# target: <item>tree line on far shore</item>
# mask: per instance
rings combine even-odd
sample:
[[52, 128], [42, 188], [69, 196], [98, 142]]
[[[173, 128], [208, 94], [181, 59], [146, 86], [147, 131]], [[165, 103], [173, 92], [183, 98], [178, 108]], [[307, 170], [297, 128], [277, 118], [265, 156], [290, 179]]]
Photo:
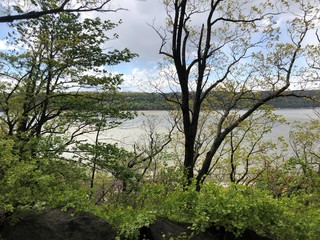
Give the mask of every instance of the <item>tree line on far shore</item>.
[[[106, 104], [110, 104], [113, 106], [118, 106], [128, 111], [158, 110], [174, 110], [178, 107], [166, 101], [166, 97], [170, 95], [170, 93], [162, 94], [157, 93], [137, 92], [119, 92], [116, 96], [111, 94], [107, 95], [96, 92], [83, 92], [81, 93], [77, 92], [76, 95], [82, 95], [84, 97], [93, 97], [106, 98]], [[269, 102], [269, 105], [275, 108], [287, 108], [291, 109], [300, 108], [319, 108], [320, 106], [319, 94], [320, 94], [319, 90], [306, 90], [302, 91], [289, 91], [286, 93], [290, 96], [274, 99]], [[65, 98], [57, 96], [53, 104], [56, 106], [61, 105], [66, 109], [75, 109], [80, 107], [79, 105], [74, 103], [72, 99], [75, 95], [74, 93], [70, 92], [67, 102]], [[218, 92], [212, 93], [212, 98], [221, 98], [222, 94]], [[238, 109], [246, 108], [246, 102], [244, 101], [238, 104]], [[266, 92], [260, 92], [261, 96], [268, 93]], [[4, 111], [3, 110], [0, 105], [0, 111]], [[41, 94], [37, 97], [42, 98]], [[215, 107], [219, 108], [218, 106]]]
[[[126, 105], [127, 110], [174, 110], [175, 106], [171, 104], [168, 104], [162, 94], [141, 92], [122, 92], [121, 96]], [[288, 97], [278, 98], [270, 101], [268, 104], [275, 108], [316, 108], [320, 107], [319, 96], [319, 90], [304, 90], [303, 92], [299, 91], [288, 91]], [[245, 104], [241, 104], [243, 105], [238, 108], [245, 108]], [[219, 93], [213, 93], [213, 95], [219, 96]], [[308, 97], [298, 97], [302, 95]], [[263, 94], [263, 92], [260, 93]]]

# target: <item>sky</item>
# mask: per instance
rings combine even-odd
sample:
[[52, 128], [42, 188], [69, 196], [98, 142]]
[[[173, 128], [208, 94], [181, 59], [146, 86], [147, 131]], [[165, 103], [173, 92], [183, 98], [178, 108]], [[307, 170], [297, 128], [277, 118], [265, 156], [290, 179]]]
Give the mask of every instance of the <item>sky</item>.
[[[122, 10], [115, 13], [110, 12], [106, 13], [101, 13], [93, 12], [84, 14], [88, 17], [94, 17], [99, 16], [100, 18], [117, 22], [121, 19], [123, 23], [116, 27], [114, 31], [119, 34], [119, 38], [106, 43], [106, 49], [120, 49], [128, 48], [133, 52], [139, 54], [139, 57], [134, 58], [131, 62], [121, 64], [107, 69], [110, 71], [123, 74], [124, 82], [121, 86], [122, 91], [144, 91], [142, 80], [147, 79], [149, 75], [156, 70], [158, 62], [160, 62], [162, 57], [159, 53], [160, 39], [157, 34], [148, 24], [154, 23], [159, 25], [163, 25], [165, 16], [164, 8], [162, 4], [162, 0], [113, 0], [112, 2], [114, 9], [119, 7], [127, 9], [126, 11]], [[9, 29], [6, 24], [0, 22], [0, 50], [6, 50], [8, 47], [3, 39], [6, 35]]]
[[103, 14], [101, 16], [116, 22], [121, 18], [122, 22], [115, 30], [119, 35], [119, 38], [108, 43], [117, 49], [129, 48], [133, 52], [139, 54], [139, 57], [134, 58], [130, 63], [123, 63], [113, 68], [112, 70], [122, 73], [125, 80], [123, 85], [121, 87], [123, 91], [146, 91], [145, 81], [157, 70], [158, 63], [162, 60], [162, 55], [159, 54], [159, 50], [161, 42], [159, 37], [155, 31], [150, 25], [154, 23], [157, 26], [164, 25], [166, 16], [164, 7], [161, 0], [114, 0], [114, 5], [115, 7], [119, 6], [127, 9], [127, 11], [119, 11], [116, 13], [109, 13]]
[[[105, 13], [90, 12], [85, 14], [86, 17], [94, 17], [98, 16], [104, 19], [117, 22], [121, 19], [122, 23], [113, 31], [119, 34], [119, 38], [108, 42], [105, 44], [106, 49], [119, 49], [128, 48], [133, 52], [139, 54], [139, 57], [134, 58], [130, 63], [122, 63], [117, 66], [113, 66], [108, 68], [109, 71], [123, 74], [124, 82], [121, 86], [122, 91], [152, 91], [146, 84], [149, 80], [155, 76], [157, 71], [158, 63], [161, 62], [162, 56], [159, 52], [161, 41], [158, 35], [150, 25], [153, 24], [157, 27], [166, 25], [165, 24], [166, 13], [161, 0], [112, 0], [113, 8], [126, 8], [127, 10], [118, 11], [114, 13], [111, 12]], [[0, 39], [3, 39], [8, 29], [5, 24], [0, 24]], [[0, 41], [0, 51], [7, 47], [4, 41]], [[284, 19], [280, 19], [279, 23]]]
[[[129, 63], [122, 64], [112, 69], [122, 73], [125, 80], [124, 84], [121, 86], [123, 91], [154, 91], [151, 86], [147, 86], [149, 79], [157, 78], [158, 64], [161, 60], [163, 56], [159, 54], [159, 49], [161, 44], [161, 40], [153, 28], [148, 25], [154, 23], [154, 27], [164, 26], [166, 21], [166, 13], [162, 1], [164, 0], [113, 0], [115, 6], [119, 6], [128, 9], [128, 11], [120, 11], [116, 13], [105, 14], [104, 16], [108, 19], [117, 21], [121, 18], [123, 23], [115, 29], [120, 38], [111, 43], [113, 47], [120, 49], [127, 47], [133, 52], [138, 53], [139, 57], [134, 59]], [[278, 26], [286, 29], [286, 21], [290, 19], [289, 15], [281, 15], [277, 21]], [[315, 39], [314, 35], [307, 38], [306, 42], [313, 43]], [[297, 89], [301, 88], [300, 83], [295, 85], [293, 82], [292, 88]], [[296, 13], [295, 10], [295, 6], [291, 5], [291, 10]], [[288, 36], [283, 38], [287, 41]], [[314, 88], [313, 85], [307, 88]], [[258, 0], [254, 3], [256, 4], [260, 1]]]

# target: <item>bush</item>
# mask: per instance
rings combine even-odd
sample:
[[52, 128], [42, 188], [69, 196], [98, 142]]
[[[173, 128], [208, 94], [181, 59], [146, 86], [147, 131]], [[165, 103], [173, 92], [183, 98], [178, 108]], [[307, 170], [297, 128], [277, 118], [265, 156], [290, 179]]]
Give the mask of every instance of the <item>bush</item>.
[[87, 197], [87, 190], [85, 187], [86, 176], [84, 170], [75, 163], [56, 159], [51, 160], [44, 158], [39, 158], [35, 157], [22, 160], [19, 156], [14, 153], [13, 147], [13, 143], [4, 139], [0, 145], [0, 207], [6, 212], [22, 211], [33, 208], [40, 209], [44, 207], [70, 207], [82, 209], [86, 209], [90, 204]]
[[176, 221], [192, 223], [192, 229], [197, 232], [201, 232], [212, 226], [218, 227], [222, 227], [238, 236], [239, 236], [247, 229], [253, 230], [262, 235], [277, 239], [319, 239], [320, 233], [318, 227], [320, 223], [320, 214], [319, 207], [313, 204], [306, 206], [305, 204], [307, 196], [304, 200], [300, 197], [275, 198], [266, 191], [259, 190], [254, 188], [240, 185], [232, 185], [228, 187], [219, 186], [212, 183], [204, 184], [200, 192], [195, 191], [194, 185], [185, 190], [180, 186], [173, 189], [168, 189], [164, 184], [145, 184], [138, 192], [129, 195], [131, 205], [104, 205], [108, 218], [114, 225], [119, 226], [119, 234], [129, 239], [135, 239], [138, 235], [138, 231], [141, 227], [150, 225], [157, 217], [161, 217]]

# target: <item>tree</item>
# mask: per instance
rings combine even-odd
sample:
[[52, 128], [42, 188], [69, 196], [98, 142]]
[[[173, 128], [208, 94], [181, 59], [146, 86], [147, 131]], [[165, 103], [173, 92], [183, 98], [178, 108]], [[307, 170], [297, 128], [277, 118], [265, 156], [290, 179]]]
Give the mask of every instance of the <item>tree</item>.
[[[110, 119], [110, 111], [104, 111], [106, 103], [102, 100], [95, 105], [95, 111], [90, 120], [91, 122], [91, 127], [94, 133], [93, 139], [88, 141], [77, 141], [73, 149], [76, 154], [72, 157], [76, 162], [80, 162], [86, 165], [88, 165], [91, 171], [90, 184], [90, 198], [92, 194], [95, 184], [96, 176], [99, 170], [105, 172], [112, 174], [117, 179], [124, 181], [130, 181], [134, 176], [134, 172], [129, 170], [124, 166], [123, 162], [133, 155], [128, 151], [117, 146], [117, 144], [112, 144], [103, 142], [102, 135], [106, 135], [106, 131], [119, 125], [122, 119], [126, 119], [132, 117], [132, 113], [125, 113], [121, 114], [118, 108], [113, 116], [117, 119]], [[98, 196], [98, 202], [103, 199], [103, 193], [102, 196]], [[90, 135], [86, 137], [90, 139]]]
[[7, 22], [12, 22], [17, 20], [21, 20], [38, 18], [42, 16], [51, 14], [68, 13], [75, 13], [95, 11], [102, 12], [114, 12], [120, 10], [120, 8], [116, 9], [111, 9], [111, 0], [82, 1], [80, 0], [75, 1], [67, 0], [58, 0], [50, 1], [38, 0], [34, 1], [30, 0], [31, 1], [25, 1], [22, 4], [20, 1], [16, 1], [12, 4], [6, 4], [4, 3], [0, 4], [1, 9], [0, 23]]
[[117, 64], [123, 61], [128, 61], [136, 55], [132, 53], [127, 49], [121, 50], [114, 50], [107, 53], [103, 51], [103, 44], [110, 39], [105, 32], [114, 28], [116, 24], [106, 21], [102, 21], [98, 18], [79, 20], [79, 14], [62, 13], [58, 15], [47, 15], [38, 19], [19, 22], [13, 25], [16, 29], [8, 35], [9, 43], [17, 47], [13, 50], [0, 53], [0, 67], [1, 99], [0, 106], [3, 112], [0, 118], [1, 131], [11, 138], [15, 139], [22, 157], [26, 152], [41, 154], [59, 151], [72, 143], [77, 136], [89, 131], [95, 131], [95, 127], [100, 120], [104, 122], [105, 118], [99, 120], [98, 114], [109, 117], [108, 121], [101, 126], [116, 124], [116, 119], [122, 119], [131, 116], [120, 110], [120, 101], [117, 95], [118, 85], [122, 82], [121, 74], [112, 74], [107, 72], [103, 66]]
[[245, 120], [236, 128], [226, 137], [214, 159], [214, 162], [209, 170], [210, 175], [217, 175], [222, 182], [229, 182], [249, 185], [250, 184], [254, 184], [261, 175], [270, 168], [279, 165], [285, 157], [286, 149], [287, 146], [282, 137], [280, 137], [274, 142], [273, 140], [265, 139], [266, 135], [270, 133], [274, 127], [285, 124], [285, 120], [278, 115], [273, 113], [271, 108], [266, 107], [258, 110]]
[[[293, 158], [291, 159], [291, 163], [293, 168], [297, 168], [299, 175], [308, 176], [312, 181], [313, 175], [320, 175], [320, 159], [319, 140], [320, 142], [319, 123], [320, 125], [319, 119], [310, 119], [310, 121], [301, 123], [296, 123], [294, 127], [290, 132], [290, 145], [293, 152]], [[319, 115], [318, 111], [317, 113], [318, 117]]]
[[292, 127], [289, 133], [289, 153], [283, 162], [278, 162], [279, 164], [274, 166], [270, 165], [268, 169], [262, 173], [262, 177], [257, 180], [256, 186], [260, 188], [269, 190], [275, 197], [288, 196], [297, 196], [301, 199], [307, 198], [304, 200], [306, 204], [311, 205], [314, 201], [316, 204], [319, 197], [320, 171], [320, 159], [319, 142], [320, 138], [319, 129], [319, 112], [315, 112], [317, 117], [318, 118], [310, 118], [310, 120], [301, 122], [295, 122]]
[[[164, 29], [154, 27], [162, 41], [159, 53], [165, 55], [165, 62], [162, 66], [170, 73], [172, 95], [164, 95], [167, 100], [176, 104], [182, 112], [184, 140], [184, 163], [185, 175], [190, 183], [194, 175], [195, 166], [200, 164], [201, 166], [196, 177], [198, 189], [208, 173], [214, 157], [226, 137], [245, 120], [258, 109], [273, 99], [284, 96], [293, 95], [288, 91], [291, 82], [303, 76], [304, 72], [298, 72], [298, 60], [302, 55], [305, 40], [309, 31], [314, 28], [319, 16], [318, 1], [283, 1], [274, 4], [270, 1], [257, 2], [254, 6], [250, 1], [216, 0], [205, 1], [185, 0], [165, 0], [164, 4], [167, 12], [167, 25]], [[199, 120], [201, 113], [208, 101], [212, 103], [211, 108], [219, 112], [218, 122], [215, 126], [215, 132], [213, 141], [202, 162], [197, 161], [197, 140], [199, 132]], [[283, 17], [291, 20], [287, 22], [288, 29], [279, 28], [278, 23]], [[299, 64], [304, 66], [304, 61], [299, 59]], [[238, 108], [243, 108], [244, 112], [238, 112]], [[234, 116], [230, 122], [230, 113]], [[256, 90], [264, 90], [263, 94]]]
[[148, 175], [151, 182], [155, 182], [157, 173], [162, 166], [166, 165], [165, 161], [169, 154], [167, 152], [166, 148], [171, 142], [175, 124], [170, 124], [171, 126], [166, 129], [167, 133], [165, 134], [161, 131], [162, 123], [167, 121], [169, 119], [162, 118], [158, 118], [154, 116], [144, 116], [146, 117], [142, 124], [143, 132], [144, 133], [140, 136], [140, 140], [134, 144], [134, 153], [135, 157], [130, 160], [127, 165], [129, 169], [136, 169], [140, 176], [139, 175], [138, 181], [140, 181]]
[[73, 147], [85, 140], [81, 135], [95, 132], [98, 140], [100, 132], [118, 125], [125, 119], [129, 118], [133, 115], [122, 110], [122, 103], [118, 93], [119, 85], [122, 81], [121, 74], [111, 74], [105, 69], [109, 65], [114, 65], [123, 61], [127, 61], [136, 56], [127, 49], [104, 51], [104, 44], [118, 35], [108, 36], [106, 32], [112, 30], [117, 24], [99, 19], [80, 19], [80, 14], [68, 13], [46, 15], [35, 19], [22, 20], [10, 25], [13, 30], [7, 37], [8, 43], [15, 47], [11, 50], [0, 52], [0, 106], [2, 113], [0, 117], [0, 133], [4, 150], [0, 156], [0, 173], [1, 191], [0, 208], [10, 212], [20, 208], [51, 206], [73, 206], [88, 205], [88, 198], [86, 185], [88, 169], [85, 164], [81, 164], [72, 160], [71, 156], [78, 153], [81, 147], [74, 151]]

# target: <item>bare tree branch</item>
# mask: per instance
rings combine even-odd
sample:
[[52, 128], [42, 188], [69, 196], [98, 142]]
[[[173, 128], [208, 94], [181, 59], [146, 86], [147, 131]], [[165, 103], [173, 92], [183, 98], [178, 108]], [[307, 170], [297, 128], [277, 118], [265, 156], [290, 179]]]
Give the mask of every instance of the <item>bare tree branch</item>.
[[0, 16], [0, 23], [4, 23], [13, 22], [18, 20], [22, 20], [38, 18], [45, 15], [52, 14], [56, 14], [64, 12], [70, 12], [68, 13], [79, 12], [77, 13], [86, 12], [96, 11], [99, 12], [116, 12], [120, 10], [127, 10], [123, 8], [112, 9], [110, 8], [106, 8], [107, 4], [108, 4], [112, 1], [110, 0], [105, 0], [99, 4], [90, 6], [86, 4], [76, 7], [71, 7], [69, 8], [67, 7], [71, 0], [64, 0], [59, 6], [52, 8], [36, 11], [30, 11], [25, 13], [17, 14], [12, 15]]

